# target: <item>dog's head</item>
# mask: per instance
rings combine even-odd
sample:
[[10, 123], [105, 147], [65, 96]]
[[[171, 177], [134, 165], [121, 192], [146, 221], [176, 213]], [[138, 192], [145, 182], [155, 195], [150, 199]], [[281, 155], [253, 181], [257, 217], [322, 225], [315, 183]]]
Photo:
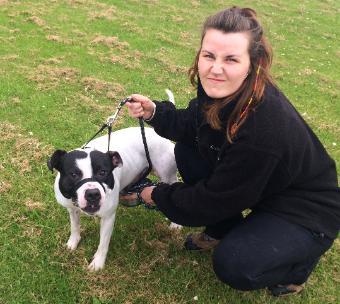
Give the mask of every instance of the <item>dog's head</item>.
[[114, 188], [114, 179], [113, 172], [114, 168], [122, 165], [122, 160], [118, 152], [109, 151], [105, 153], [95, 150], [88, 151], [84, 150], [76, 150], [69, 152], [62, 150], [56, 150], [48, 161], [48, 167], [52, 172], [54, 168], [60, 173], [59, 184], [59, 190], [64, 197], [72, 200], [75, 205], [88, 214], [94, 214], [98, 211], [105, 200], [106, 193]]

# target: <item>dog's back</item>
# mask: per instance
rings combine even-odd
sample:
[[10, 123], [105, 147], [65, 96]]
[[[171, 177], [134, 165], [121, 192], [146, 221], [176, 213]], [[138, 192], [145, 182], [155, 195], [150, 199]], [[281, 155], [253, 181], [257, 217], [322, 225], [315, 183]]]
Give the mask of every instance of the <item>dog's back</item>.
[[[140, 127], [130, 127], [113, 132], [111, 136], [110, 145], [110, 151], [116, 151], [122, 156], [123, 165], [121, 168], [117, 168], [115, 174], [120, 175], [121, 190], [123, 189], [128, 185], [133, 182], [136, 176], [136, 172], [140, 173], [148, 167], [148, 165]], [[157, 135], [155, 131], [151, 128], [145, 128], [145, 133], [147, 145], [155, 174], [159, 177], [162, 182], [169, 183], [177, 182], [176, 172], [177, 170], [174, 153], [174, 144], [170, 141]], [[99, 151], [106, 152], [108, 143], [108, 136], [105, 135], [90, 142], [88, 146]], [[130, 172], [132, 167], [134, 172]]]

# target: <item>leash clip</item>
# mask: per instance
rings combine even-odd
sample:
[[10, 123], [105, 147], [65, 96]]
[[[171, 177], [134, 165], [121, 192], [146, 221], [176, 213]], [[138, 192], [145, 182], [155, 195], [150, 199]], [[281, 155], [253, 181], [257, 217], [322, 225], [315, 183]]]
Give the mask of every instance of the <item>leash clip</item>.
[[125, 104], [126, 102], [131, 101], [131, 97], [130, 96], [121, 101], [117, 108], [115, 113], [107, 118], [106, 125], [109, 127], [111, 127], [115, 120], [118, 114], [121, 109]]
[[106, 123], [107, 126], [110, 127], [111, 127], [115, 120], [119, 111], [119, 109], [117, 109], [115, 113], [107, 118]]
[[108, 128], [108, 149], [109, 151], [110, 141], [110, 137], [112, 129], [112, 125], [114, 122], [119, 112], [126, 102], [131, 101], [131, 97], [129, 96], [120, 102], [114, 114], [108, 117], [106, 121], [95, 135], [91, 137], [91, 139], [86, 142], [82, 147], [84, 150], [88, 144], [90, 142], [100, 133], [105, 129]]

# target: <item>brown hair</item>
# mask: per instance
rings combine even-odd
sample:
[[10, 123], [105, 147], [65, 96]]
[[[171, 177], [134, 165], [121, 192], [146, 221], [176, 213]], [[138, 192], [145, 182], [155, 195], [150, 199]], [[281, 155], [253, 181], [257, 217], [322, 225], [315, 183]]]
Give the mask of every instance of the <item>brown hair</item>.
[[[247, 8], [240, 8], [235, 6], [219, 12], [207, 18], [203, 26], [201, 37], [201, 46], [206, 33], [208, 29], [214, 29], [219, 30], [225, 33], [249, 33], [249, 45], [250, 67], [249, 74], [236, 92], [211, 104], [206, 106], [205, 113], [208, 123], [215, 129], [222, 129], [222, 123], [219, 116], [220, 110], [233, 99], [238, 98], [237, 103], [227, 123], [226, 130], [226, 135], [229, 142], [234, 138], [239, 128], [245, 121], [250, 111], [252, 111], [262, 98], [266, 82], [274, 83], [269, 72], [272, 61], [272, 49], [263, 34], [263, 29], [256, 17], [256, 13], [253, 9]], [[191, 83], [196, 87], [198, 82], [198, 64], [201, 48], [200, 48], [196, 55], [193, 65], [189, 70], [189, 75]]]

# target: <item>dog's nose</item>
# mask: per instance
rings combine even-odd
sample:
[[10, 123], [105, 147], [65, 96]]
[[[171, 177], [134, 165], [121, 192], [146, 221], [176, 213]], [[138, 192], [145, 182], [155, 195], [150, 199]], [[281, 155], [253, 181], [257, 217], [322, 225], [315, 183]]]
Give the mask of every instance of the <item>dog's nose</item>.
[[85, 192], [85, 199], [88, 201], [92, 202], [96, 202], [100, 200], [101, 196], [99, 189], [87, 189]]

